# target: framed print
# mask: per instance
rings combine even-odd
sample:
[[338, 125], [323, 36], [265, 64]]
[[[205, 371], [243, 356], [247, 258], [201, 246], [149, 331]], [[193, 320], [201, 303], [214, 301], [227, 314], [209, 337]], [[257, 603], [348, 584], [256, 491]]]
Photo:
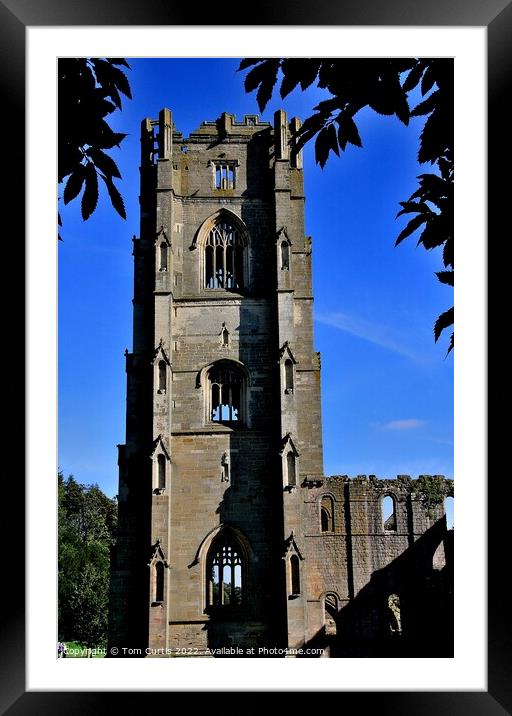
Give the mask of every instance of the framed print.
[[[2, 671], [9, 675], [7, 688], [2, 693], [2, 712], [16, 714], [71, 709], [85, 714], [100, 709], [115, 697], [105, 691], [343, 691], [343, 699], [365, 699], [369, 706], [377, 703], [386, 713], [432, 713], [465, 711], [469, 713], [512, 713], [511, 695], [506, 672], [510, 657], [509, 627], [506, 592], [498, 581], [501, 576], [500, 560], [495, 558], [503, 553], [503, 543], [506, 543], [506, 485], [502, 479], [499, 486], [485, 475], [486, 423], [485, 367], [485, 247], [482, 246], [485, 158], [480, 141], [476, 141], [474, 156], [461, 161], [461, 186], [473, 180], [472, 190], [481, 194], [474, 199], [472, 260], [463, 255], [460, 263], [477, 280], [472, 301], [461, 301], [460, 324], [467, 327], [468, 317], [473, 317], [478, 344], [474, 346], [475, 337], [462, 330], [459, 349], [465, 355], [472, 353], [472, 367], [456, 362], [455, 419], [467, 422], [461, 434], [468, 440], [466, 456], [458, 454], [457, 488], [463, 480], [466, 467], [471, 476], [467, 478], [471, 487], [462, 489], [461, 509], [466, 511], [460, 522], [467, 525], [461, 532], [466, 544], [458, 543], [458, 554], [465, 556], [456, 562], [456, 589], [459, 578], [466, 589], [471, 585], [472, 560], [475, 572], [470, 604], [456, 596], [456, 607], [464, 603], [464, 619], [456, 615], [456, 660], [469, 659], [470, 644], [474, 644], [474, 681], [470, 684], [466, 673], [450, 681], [451, 657], [443, 654], [433, 666], [442, 673], [432, 687], [426, 675], [418, 675], [427, 659], [414, 653], [415, 658], [373, 658], [381, 655], [366, 653], [359, 659], [348, 658], [346, 665], [339, 658], [311, 666], [286, 658], [276, 668], [276, 660], [269, 661], [266, 671], [255, 664], [252, 679], [249, 680], [245, 660], [229, 662], [229, 678], [222, 672], [227, 665], [213, 659], [206, 665], [193, 659], [128, 660], [91, 661], [75, 665], [67, 661], [59, 673], [47, 660], [54, 647], [47, 644], [48, 626], [44, 624], [45, 611], [51, 623], [52, 597], [56, 597], [56, 585], [48, 585], [55, 575], [48, 573], [48, 555], [55, 555], [55, 534], [45, 532], [41, 510], [51, 511], [51, 501], [33, 499], [41, 494], [42, 485], [35, 484], [35, 466], [41, 464], [49, 492], [55, 483], [47, 475], [50, 462], [43, 454], [41, 402], [52, 420], [56, 414], [52, 388], [56, 385], [56, 326], [37, 319], [34, 326], [34, 291], [41, 291], [41, 278], [51, 287], [46, 309], [50, 314], [57, 311], [57, 276], [53, 251], [49, 260], [43, 254], [49, 245], [46, 238], [34, 246], [34, 224], [52, 225], [55, 204], [50, 205], [43, 175], [36, 186], [31, 168], [27, 175], [28, 202], [26, 215], [30, 242], [26, 244], [28, 327], [27, 437], [27, 602], [30, 606], [26, 621], [20, 580], [22, 571], [19, 562], [14, 583], [17, 596], [6, 615], [6, 629], [2, 632]], [[462, 3], [443, 8], [441, 3], [407, 5], [407, 10], [396, 4], [372, 7], [372, 3], [364, 3], [350, 9], [336, 9], [327, 6], [263, 9], [254, 26], [241, 26], [236, 8], [228, 22], [219, 23], [207, 11], [201, 24], [190, 25], [182, 11], [150, 3], [143, 10], [135, 3], [102, 5], [100, 3], [63, 7], [50, 3], [44, 9], [39, 4], [5, 0], [1, 3], [4, 86], [8, 89], [9, 117], [17, 119], [5, 132], [10, 179], [6, 189], [10, 192], [9, 202], [20, 201], [20, 187], [23, 180], [21, 117], [27, 117], [27, 168], [38, 154], [47, 137], [54, 134], [54, 111], [46, 111], [45, 100], [53, 107], [55, 96], [55, 78], [48, 78], [48, 86], [39, 94], [30, 94], [29, 104], [24, 103], [26, 81], [31, 93], [38, 73], [34, 72], [34, 57], [39, 57], [41, 67], [49, 68], [48, 57], [101, 56], [101, 47], [119, 57], [133, 58], [140, 67], [145, 58], [166, 57], [165, 43], [173, 42], [167, 57], [186, 57], [178, 42], [197, 43], [197, 54], [191, 57], [214, 57], [210, 42], [231, 42], [235, 35], [222, 34], [253, 29], [255, 43], [252, 50], [226, 52], [227, 57], [256, 56], [258, 37], [283, 34], [283, 50], [286, 46], [286, 35], [293, 31], [365, 31], [406, 27], [439, 33], [439, 56], [454, 56], [460, 67], [463, 61], [457, 53], [450, 53], [447, 31], [474, 31], [474, 75], [469, 72], [464, 77], [464, 87], [456, 85], [456, 103], [463, 94], [466, 113], [470, 94], [467, 84], [475, 83], [475, 116], [471, 115], [477, 137], [486, 120], [477, 119], [476, 114], [484, 112], [481, 97], [485, 86], [481, 56], [486, 34], [488, 55], [487, 80], [489, 90], [489, 137], [500, 138], [500, 153], [495, 148], [488, 154], [489, 179], [488, 210], [494, 222], [504, 213], [503, 187], [497, 182], [498, 171], [510, 145], [502, 108], [504, 106], [510, 55], [507, 39], [512, 29], [512, 11], [506, 2]], [[235, 340], [236, 329], [227, 309], [216, 335], [221, 357], [218, 369], [208, 365], [202, 374], [193, 378], [197, 395], [205, 395], [203, 410], [209, 429], [219, 432], [236, 421], [250, 425], [249, 395], [256, 394], [242, 365], [228, 364], [230, 343]], [[254, 257], [244, 254], [247, 240], [244, 225], [225, 213], [206, 226], [187, 247], [191, 255], [200, 251], [201, 289], [204, 292], [227, 288], [234, 293], [256, 273]], [[201, 585], [204, 611], [211, 614], [226, 602], [237, 605], [244, 599], [245, 584], [250, 582], [245, 570], [251, 559], [249, 542], [234, 529], [210, 533], [207, 541], [197, 546], [197, 565], [207, 565], [197, 570], [197, 581], [217, 573], [217, 593], [214, 586]], [[278, 459], [283, 461], [285, 499], [292, 498], [304, 457], [293, 441], [293, 429], [285, 431]], [[164, 575], [169, 567], [166, 543], [159, 537], [151, 540], [151, 554], [146, 555], [153, 575], [151, 607], [158, 609], [164, 600]], [[300, 569], [304, 550], [292, 529], [285, 542], [284, 556], [290, 581], [287, 586], [291, 608], [300, 602]], [[219, 154], [209, 166], [213, 191], [228, 193], [244, 180], [240, 164]], [[173, 461], [164, 440], [154, 443], [153, 491], [157, 498], [165, 498], [166, 472]], [[291, 339], [283, 343], [282, 375], [287, 396], [294, 396], [294, 387], [307, 379], [301, 366], [298, 370]], [[168, 346], [161, 342], [154, 357], [155, 384], [163, 397], [168, 389], [172, 362], [167, 355]], [[290, 223], [283, 220], [278, 253], [282, 274], [297, 260], [298, 246], [288, 237]], [[378, 419], [373, 428], [388, 435], [393, 431], [420, 428], [421, 416], [391, 416], [386, 424]], [[232, 456], [228, 449], [218, 456], [218, 480], [232, 489], [236, 480], [237, 450]], [[164, 223], [159, 228], [159, 280], [165, 281], [168, 262], [175, 261], [172, 242], [167, 240]], [[319, 502], [321, 531], [333, 532], [337, 494], [330, 492]], [[20, 481], [6, 481], [6, 504], [23, 504]], [[208, 254], [208, 241], [233, 242], [242, 257], [237, 259], [236, 248]], [[165, 111], [161, 107], [148, 109], [147, 116], [159, 123], [162, 138], [166, 128]], [[139, 34], [152, 38], [155, 54], [135, 49]], [[480, 615], [485, 608], [485, 559], [488, 565], [487, 646], [484, 643], [486, 626]], [[169, 130], [170, 141], [184, 143], [180, 150], [184, 172], [190, 148]], [[260, 121], [248, 111], [244, 119], [248, 133]], [[484, 651], [487, 650], [487, 676], [477, 681], [478, 666], [486, 661]], [[394, 631], [400, 631], [400, 618], [396, 616], [398, 600], [388, 604], [395, 617]], [[97, 44], [89, 43], [78, 32], [95, 32]], [[331, 606], [332, 594], [324, 595], [322, 604], [326, 614]], [[16, 553], [23, 553], [19, 525], [16, 533]], [[473, 505], [478, 523], [473, 531], [469, 514]], [[403, 670], [401, 679], [389, 681], [391, 671]], [[459, 50], [465, 62], [472, 63], [470, 50]], [[467, 223], [468, 213], [460, 202], [456, 207]], [[485, 501], [488, 503], [488, 532], [485, 535]], [[302, 56], [298, 50], [287, 49], [285, 56]], [[37, 160], [39, 165], [46, 160], [46, 170], [52, 173], [51, 162], [42, 158]], [[198, 120], [215, 120], [207, 110]], [[314, 469], [308, 468], [308, 480], [314, 481]], [[385, 348], [396, 351], [388, 336]], [[57, 32], [54, 52], [50, 32]], [[473, 419], [460, 415], [472, 408]], [[471, 176], [472, 165], [478, 167], [477, 178]], [[41, 662], [48, 662], [49, 670], [38, 669]], [[185, 566], [192, 571], [196, 567], [192, 559]], [[127, 32], [126, 40], [115, 34], [117, 31]], [[39, 642], [42, 656], [33, 656]], [[332, 316], [325, 318], [324, 325], [332, 325]], [[231, 569], [231, 578], [224, 578], [224, 570]], [[172, 117], [179, 130], [180, 116]], [[344, 680], [340, 678], [340, 670], [347, 669]], [[401, 519], [395, 505], [394, 520]], [[85, 315], [76, 314], [77, 325]], [[37, 395], [38, 410], [34, 409], [34, 396]], [[14, 540], [7, 540], [12, 554]], [[397, 53], [400, 56], [412, 56], [406, 51]], [[471, 369], [474, 370], [474, 384], [471, 385]], [[46, 386], [39, 376], [48, 376]], [[426, 56], [419, 45], [418, 56]], [[341, 55], [355, 56], [345, 49]], [[475, 394], [468, 396], [464, 391], [471, 389]], [[222, 131], [218, 119], [215, 131]], [[348, 331], [362, 331], [361, 325]], [[46, 599], [44, 609], [37, 602]], [[463, 395], [463, 402], [458, 404], [457, 397]], [[476, 464], [469, 466], [469, 455]], [[173, 350], [186, 349], [175, 344]], [[159, 153], [167, 150], [159, 144]], [[189, 190], [183, 178], [184, 192]], [[255, 107], [254, 97], [247, 97]], [[134, 252], [137, 252], [137, 240], [134, 241]], [[75, 291], [83, 290], [78, 282]], [[52, 431], [49, 442], [55, 442]], [[267, 50], [262, 53], [276, 56]]]

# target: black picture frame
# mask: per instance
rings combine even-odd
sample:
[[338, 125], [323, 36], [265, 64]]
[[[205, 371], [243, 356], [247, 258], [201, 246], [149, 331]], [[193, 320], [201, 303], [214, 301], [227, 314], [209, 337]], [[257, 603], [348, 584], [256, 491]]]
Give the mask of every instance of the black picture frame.
[[[290, 0], [278, 4], [265, 0], [257, 5], [258, 15], [253, 25], [436, 26], [487, 26], [488, 38], [489, 231], [498, 241], [498, 225], [504, 241], [510, 232], [510, 221], [505, 213], [510, 201], [505, 195], [506, 183], [500, 180], [504, 165], [507, 171], [510, 157], [509, 120], [505, 112], [512, 62], [512, 2], [508, 0], [355, 0], [335, 5], [329, 0], [304, 1]], [[4, 187], [5, 206], [16, 220], [16, 262], [19, 267], [24, 213], [24, 151], [23, 132], [25, 113], [25, 31], [27, 26], [133, 25], [144, 26], [169, 25], [244, 25], [248, 6], [229, 4], [229, 15], [220, 12], [217, 4], [201, 8], [201, 23], [190, 23], [190, 7], [160, 0], [86, 0], [44, 0], [0, 0], [0, 41], [4, 126], [2, 140], [4, 168], [8, 170], [9, 178]], [[508, 475], [489, 471], [488, 488], [489, 519], [488, 524], [488, 690], [463, 692], [343, 692], [340, 696], [342, 710], [377, 709], [380, 714], [408, 715], [415, 714], [499, 716], [512, 713], [510, 597], [502, 582], [507, 550], [510, 496]], [[3, 505], [18, 507], [16, 535], [1, 541], [5, 577], [16, 566], [16, 583], [9, 578], [3, 582], [7, 606], [2, 613], [0, 661], [1, 688], [0, 712], [14, 716], [31, 714], [104, 713], [120, 709], [120, 692], [25, 692], [25, 616], [22, 584], [24, 538], [22, 527], [24, 496], [19, 460], [17, 466], [3, 482]], [[9, 311], [4, 313], [4, 326], [13, 354], [24, 343], [22, 321]], [[148, 693], [129, 693], [130, 707], [147, 707]], [[152, 692], [150, 701], [166, 698], [166, 708], [171, 708], [168, 693]], [[21, 430], [13, 419], [11, 425], [13, 443]], [[503, 371], [498, 364], [492, 374], [506, 375]], [[18, 392], [15, 397], [18, 405], [23, 404], [23, 396]], [[10, 444], [8, 435], [3, 445]], [[490, 447], [498, 446], [497, 438]]]

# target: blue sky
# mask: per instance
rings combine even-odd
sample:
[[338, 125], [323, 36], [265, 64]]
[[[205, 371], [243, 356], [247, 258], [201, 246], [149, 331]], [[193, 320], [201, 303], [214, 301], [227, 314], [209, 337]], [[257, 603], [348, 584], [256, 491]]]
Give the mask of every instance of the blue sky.
[[[400, 474], [453, 474], [453, 358], [445, 358], [449, 336], [433, 342], [433, 325], [437, 316], [452, 305], [453, 289], [439, 283], [433, 273], [443, 267], [439, 253], [417, 248], [413, 236], [394, 249], [395, 238], [408, 219], [395, 219], [399, 201], [407, 199], [415, 188], [417, 175], [430, 169], [417, 163], [418, 138], [424, 119], [415, 117], [407, 129], [398, 120], [368, 111], [356, 116], [364, 149], [349, 146], [339, 159], [332, 155], [323, 170], [315, 164], [312, 145], [305, 148], [306, 233], [313, 238], [315, 346], [322, 354], [322, 406], [325, 474], [396, 476]], [[240, 116], [258, 112], [254, 93], [246, 95], [237, 59], [129, 59], [132, 70], [127, 71], [134, 99], [123, 102], [123, 111], [111, 115], [111, 125], [129, 135], [113, 153], [124, 179], [117, 183], [125, 199], [128, 219], [119, 218], [104, 195], [90, 220], [82, 222], [77, 201], [62, 209], [64, 242], [59, 244], [59, 465], [66, 475], [72, 473], [82, 483], [97, 483], [109, 496], [117, 493], [117, 445], [125, 440], [125, 348], [131, 349], [132, 277], [131, 237], [138, 234], [139, 128], [143, 117], [156, 118], [162, 106], [171, 108], [178, 130], [187, 135], [205, 120], [215, 120], [224, 110]], [[307, 117], [323, 93], [312, 87], [303, 94], [300, 90], [281, 101], [277, 92], [262, 117], [271, 121], [275, 109], [282, 107], [292, 116]]]

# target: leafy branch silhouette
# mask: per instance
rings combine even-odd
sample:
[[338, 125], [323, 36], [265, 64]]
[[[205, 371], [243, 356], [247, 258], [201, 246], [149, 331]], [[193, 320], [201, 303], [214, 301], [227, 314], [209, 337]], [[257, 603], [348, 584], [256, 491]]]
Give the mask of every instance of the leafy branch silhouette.
[[[77, 198], [82, 191], [81, 204], [81, 214], [84, 221], [92, 215], [97, 206], [99, 195], [99, 176], [105, 185], [113, 207], [122, 218], [127, 218], [123, 199], [113, 180], [122, 179], [117, 164], [106, 151], [120, 145], [127, 135], [113, 131], [105, 118], [117, 109], [122, 110], [121, 94], [131, 99], [131, 89], [126, 75], [119, 66], [130, 67], [124, 58], [65, 58], [58, 61], [58, 119], [59, 125], [58, 148], [58, 181], [60, 185], [67, 178], [62, 196], [65, 206]], [[63, 225], [59, 212], [59, 226]]]
[[[358, 112], [367, 106], [380, 115], [395, 116], [407, 126], [411, 117], [426, 116], [426, 121], [420, 137], [418, 156], [419, 163], [432, 165], [438, 172], [419, 175], [419, 188], [402, 205], [397, 215], [415, 214], [396, 238], [395, 246], [411, 235], [418, 235], [417, 244], [428, 250], [443, 246], [442, 257], [445, 270], [436, 273], [439, 282], [454, 286], [453, 190], [454, 172], [453, 149], [453, 62], [449, 59], [402, 58], [398, 59], [336, 59], [304, 58], [282, 59], [248, 58], [241, 61], [238, 71], [249, 69], [244, 84], [246, 92], [254, 92], [261, 112], [265, 110], [280, 76], [280, 97], [284, 98], [297, 87], [305, 90], [316, 81], [319, 88], [325, 89], [333, 96], [319, 103], [296, 132], [293, 152], [297, 152], [315, 137], [315, 160], [323, 169], [331, 152], [338, 156], [350, 144], [361, 148], [363, 144], [355, 119]], [[434, 326], [434, 339], [436, 343], [443, 331], [454, 324], [454, 307], [438, 316]], [[411, 110], [408, 95], [418, 87], [423, 100]], [[452, 331], [447, 356], [454, 347], [454, 335]]]

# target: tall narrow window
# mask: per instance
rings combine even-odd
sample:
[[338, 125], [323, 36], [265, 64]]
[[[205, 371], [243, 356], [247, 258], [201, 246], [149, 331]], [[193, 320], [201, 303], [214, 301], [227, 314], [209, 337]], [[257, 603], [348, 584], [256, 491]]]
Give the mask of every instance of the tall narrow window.
[[229, 346], [229, 332], [228, 330], [225, 326], [222, 331], [222, 344], [225, 348]]
[[157, 459], [158, 467], [158, 478], [157, 482], [158, 482], [157, 486], [159, 490], [163, 490], [166, 486], [166, 459], [164, 455], [160, 454]]
[[239, 232], [227, 222], [219, 222], [211, 230], [205, 244], [204, 253], [204, 284], [207, 289], [241, 289], [244, 284], [244, 246]]
[[290, 557], [290, 567], [291, 589], [291, 594], [296, 595], [300, 594], [301, 589], [300, 584], [300, 568], [299, 557], [295, 554]]
[[290, 247], [288, 241], [282, 241], [281, 244], [281, 270], [289, 270], [290, 264]]
[[292, 360], [288, 359], [284, 363], [285, 375], [285, 392], [288, 394], [293, 393], [294, 387], [293, 364]]
[[160, 246], [160, 271], [167, 271], [167, 246], [164, 242]]
[[328, 496], [324, 496], [321, 501], [321, 505], [320, 509], [321, 513], [321, 532], [334, 532], [333, 507], [333, 502], [332, 498]]
[[290, 486], [296, 486], [296, 461], [294, 453], [290, 451], [288, 452], [286, 461], [287, 465], [287, 484]]
[[385, 531], [396, 531], [397, 527], [395, 501], [393, 497], [388, 495], [383, 498], [382, 503], [382, 509], [383, 527]]
[[454, 527], [454, 498], [451, 496], [449, 496], [444, 499], [444, 509], [447, 529], [452, 530]]
[[155, 602], [164, 602], [164, 566], [162, 562], [158, 561], [155, 566]]
[[222, 363], [211, 368], [208, 374], [209, 395], [210, 397], [209, 418], [212, 422], [227, 423], [239, 422], [243, 421], [242, 407], [245, 381], [243, 373], [238, 369], [226, 362], [220, 362]]
[[241, 605], [243, 598], [243, 564], [240, 549], [235, 539], [231, 539], [231, 535], [222, 535], [219, 539], [215, 540], [211, 547], [207, 560], [207, 582], [208, 586], [207, 605], [211, 607], [232, 606]]
[[159, 393], [166, 393], [166, 379], [167, 369], [166, 362], [162, 360], [158, 365], [158, 389]]

